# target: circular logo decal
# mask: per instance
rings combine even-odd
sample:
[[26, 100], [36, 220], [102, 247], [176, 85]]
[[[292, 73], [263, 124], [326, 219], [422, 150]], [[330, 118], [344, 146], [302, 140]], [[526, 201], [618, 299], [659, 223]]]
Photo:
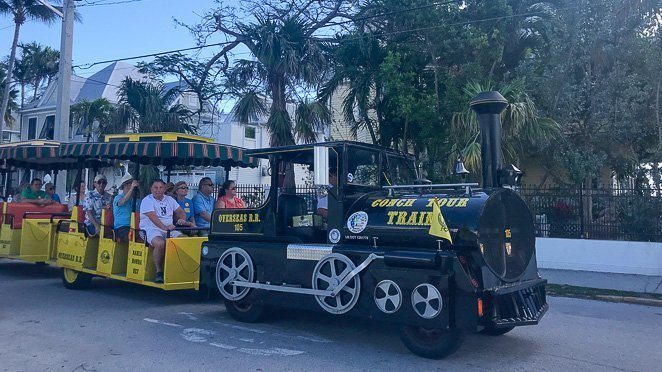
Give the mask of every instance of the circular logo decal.
[[337, 229], [332, 229], [329, 233], [329, 241], [334, 244], [338, 243], [340, 241], [341, 235], [340, 231]]
[[348, 183], [352, 183], [354, 179], [354, 175], [352, 173], [348, 173], [347, 176], [347, 181]]
[[105, 264], [109, 263], [111, 257], [108, 251], [107, 250], [103, 250], [100, 257], [101, 258], [101, 262]]
[[359, 211], [354, 213], [348, 218], [347, 223], [347, 227], [352, 233], [357, 234], [363, 232], [368, 223], [368, 216], [366, 212], [362, 211]]

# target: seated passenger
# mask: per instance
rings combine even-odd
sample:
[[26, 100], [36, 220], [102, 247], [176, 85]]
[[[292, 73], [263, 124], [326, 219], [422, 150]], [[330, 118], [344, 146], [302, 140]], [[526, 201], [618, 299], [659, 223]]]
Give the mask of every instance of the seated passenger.
[[25, 203], [29, 203], [41, 206], [52, 204], [54, 201], [50, 200], [45, 192], [41, 190], [42, 185], [42, 181], [38, 178], [34, 178], [31, 182], [29, 187], [27, 187], [22, 191], [21, 196], [21, 201]]
[[223, 184], [221, 189], [215, 205], [216, 208], [225, 208], [232, 209], [241, 208], [245, 208], [243, 200], [236, 195], [236, 183], [231, 180], [226, 180]]
[[[324, 196], [319, 197], [317, 201], [317, 214], [323, 217], [324, 220], [326, 220], [328, 216], [328, 193], [325, 193]], [[332, 187], [336, 187], [338, 182], [337, 177], [337, 169], [333, 168], [329, 170], [329, 181]]]
[[53, 183], [49, 182], [47, 183], [46, 183], [44, 187], [47, 197], [51, 199], [53, 202], [57, 203], [61, 203], [60, 197], [55, 192], [55, 186]]
[[77, 195], [81, 195], [79, 197], [79, 204], [82, 203], [85, 197], [86, 189], [86, 185], [84, 181], [80, 181], [78, 185], [78, 187], [74, 186], [69, 195], [68, 202], [67, 200], [68, 210], [71, 211], [76, 204], [76, 201]]
[[120, 188], [121, 192], [113, 199], [113, 214], [114, 220], [113, 224], [114, 234], [116, 238], [119, 242], [125, 243], [129, 242], [130, 223], [132, 210], [132, 199], [139, 186], [138, 181], [134, 179], [128, 172], [121, 180]]
[[83, 202], [83, 209], [85, 212], [85, 218], [84, 222], [88, 235], [94, 237], [100, 232], [100, 228], [101, 214], [103, 209], [110, 209], [112, 205], [112, 196], [107, 192], [105, 190], [107, 183], [106, 177], [102, 174], [98, 174], [94, 180], [94, 189], [88, 192]]
[[[195, 212], [192, 200], [187, 198], [186, 197], [188, 193], [188, 187], [186, 181], [178, 181], [174, 186], [176, 200], [179, 205], [183, 210], [185, 214], [185, 218], [177, 221], [176, 225], [180, 227], [197, 227], [194, 218]], [[188, 231], [185, 233], [197, 233], [194, 231]], [[193, 234], [186, 234], [189, 235], [195, 235]]]
[[181, 236], [181, 233], [175, 230], [173, 223], [173, 214], [178, 220], [184, 218], [184, 212], [175, 199], [169, 196], [165, 195], [165, 182], [161, 180], [156, 180], [152, 183], [151, 190], [151, 194], [146, 196], [141, 202], [140, 213], [140, 227], [146, 232], [146, 240], [153, 249], [154, 261], [156, 270], [155, 283], [163, 283], [163, 274], [165, 254], [165, 240], [167, 236], [167, 231], [171, 232], [170, 237], [176, 237]]
[[175, 198], [175, 187], [174, 183], [170, 182], [167, 182], [166, 184], [165, 191], [165, 195], [171, 196], [171, 197]]
[[[208, 229], [210, 228], [211, 215], [214, 208], [214, 200], [212, 196], [213, 188], [213, 183], [210, 177], [204, 177], [199, 181], [198, 192], [194, 197], [192, 201], [193, 203], [193, 208], [195, 212], [194, 216], [196, 225], [201, 228]], [[201, 230], [199, 234], [203, 236], [207, 236], [209, 231]]]

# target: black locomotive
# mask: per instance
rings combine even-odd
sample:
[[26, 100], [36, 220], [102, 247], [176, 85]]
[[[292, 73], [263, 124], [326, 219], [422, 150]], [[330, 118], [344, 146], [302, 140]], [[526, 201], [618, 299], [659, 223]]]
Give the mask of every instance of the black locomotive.
[[[480, 332], [496, 335], [504, 334], [517, 326], [537, 324], [547, 309], [544, 280], [538, 275], [532, 214], [516, 192], [502, 185], [517, 176], [516, 169], [501, 169], [499, 115], [508, 104], [497, 91], [479, 94], [472, 103], [481, 124], [483, 159], [483, 188], [467, 183], [434, 185], [416, 180], [413, 161], [405, 155], [376, 146], [347, 141], [255, 150], [249, 155], [268, 159], [272, 170], [271, 187], [265, 204], [259, 208], [214, 210], [210, 238], [202, 248], [201, 284], [219, 291], [231, 316], [245, 322], [256, 322], [272, 307], [293, 307], [366, 317], [401, 324], [401, 340], [411, 351], [423, 357], [439, 358], [453, 353], [461, 344], [465, 332]], [[320, 195], [301, 194], [292, 182], [292, 173], [313, 171]], [[445, 239], [429, 234], [436, 202], [451, 236]], [[316, 213], [323, 203], [328, 206], [326, 220]]]

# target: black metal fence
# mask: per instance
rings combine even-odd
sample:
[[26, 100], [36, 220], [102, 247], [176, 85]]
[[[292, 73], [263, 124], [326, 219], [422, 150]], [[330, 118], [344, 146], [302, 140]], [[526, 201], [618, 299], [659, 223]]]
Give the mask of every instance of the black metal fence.
[[[248, 208], [256, 208], [261, 206], [267, 199], [270, 186], [261, 184], [237, 184], [237, 195], [242, 198], [245, 204]], [[282, 189], [281, 193], [294, 194], [304, 199], [306, 203], [306, 208], [308, 212], [312, 212], [316, 210], [317, 192], [315, 188], [309, 187], [302, 186], [290, 189]]]
[[575, 238], [613, 240], [644, 241], [662, 242], [662, 196], [650, 190], [641, 190], [605, 187], [589, 189], [578, 187], [522, 187], [520, 193], [534, 214], [537, 237]]

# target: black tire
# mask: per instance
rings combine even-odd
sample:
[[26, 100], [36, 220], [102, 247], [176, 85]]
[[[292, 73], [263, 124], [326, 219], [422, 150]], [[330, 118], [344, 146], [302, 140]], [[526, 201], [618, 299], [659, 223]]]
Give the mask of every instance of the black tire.
[[67, 289], [77, 290], [89, 288], [91, 285], [92, 275], [85, 273], [66, 268], [62, 268], [62, 281], [64, 285]]
[[513, 330], [514, 328], [515, 327], [497, 328], [491, 327], [487, 327], [480, 331], [481, 334], [493, 336], [500, 336], [505, 334]]
[[464, 339], [464, 333], [457, 330], [427, 329], [422, 327], [414, 326], [403, 326], [400, 330], [400, 337], [405, 346], [413, 353], [424, 358], [435, 359], [440, 359], [449, 356], [459, 349]]
[[238, 321], [246, 323], [255, 323], [259, 322], [263, 320], [266, 314], [265, 307], [263, 306], [244, 301], [236, 301], [224, 300], [225, 306], [228, 313], [232, 318]]

